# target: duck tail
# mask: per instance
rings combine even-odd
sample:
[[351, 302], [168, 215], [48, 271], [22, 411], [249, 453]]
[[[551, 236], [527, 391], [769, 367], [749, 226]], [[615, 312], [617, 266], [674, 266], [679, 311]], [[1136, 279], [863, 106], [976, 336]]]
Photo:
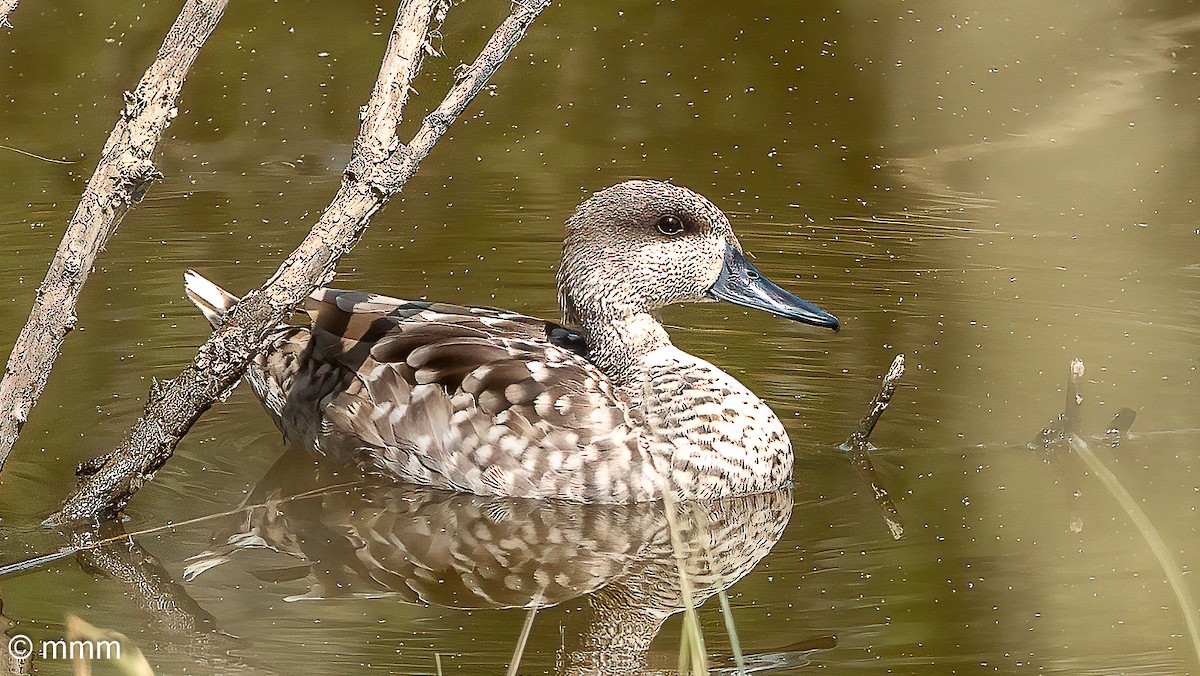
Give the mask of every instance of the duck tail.
[[184, 275], [186, 295], [201, 311], [209, 322], [215, 328], [220, 327], [223, 323], [225, 315], [240, 299], [193, 270], [188, 270]]

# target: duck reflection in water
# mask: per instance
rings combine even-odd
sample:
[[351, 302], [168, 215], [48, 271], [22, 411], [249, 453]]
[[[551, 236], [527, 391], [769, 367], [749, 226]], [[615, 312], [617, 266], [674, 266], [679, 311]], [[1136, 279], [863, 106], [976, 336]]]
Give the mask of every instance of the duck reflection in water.
[[[793, 509], [791, 488], [751, 495], [676, 504], [669, 515], [662, 502], [608, 505], [479, 496], [390, 483], [337, 483], [326, 463], [316, 464], [302, 452], [293, 450], [281, 458], [253, 491], [237, 526], [215, 535], [211, 548], [189, 559], [184, 575], [190, 582], [217, 566], [232, 565], [289, 590], [288, 600], [383, 597], [458, 609], [542, 608], [573, 601], [583, 604], [584, 613], [570, 613], [556, 657], [558, 674], [635, 674], [643, 670], [650, 643], [670, 616], [683, 610], [679, 563], [682, 559], [696, 605], [746, 576], [780, 539]], [[678, 555], [672, 543], [671, 526], [675, 526]]]

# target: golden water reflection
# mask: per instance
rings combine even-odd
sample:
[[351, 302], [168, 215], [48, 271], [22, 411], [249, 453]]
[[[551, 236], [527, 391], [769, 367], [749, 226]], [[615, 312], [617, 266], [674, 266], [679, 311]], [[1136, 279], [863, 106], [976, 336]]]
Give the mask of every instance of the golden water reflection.
[[[510, 308], [550, 318], [557, 314], [553, 285], [562, 221], [587, 192], [636, 176], [667, 178], [702, 191], [728, 212], [760, 269], [843, 319], [842, 333], [827, 336], [725, 306], [676, 308], [665, 315], [679, 344], [737, 375], [781, 413], [798, 452], [794, 504], [773, 548], [728, 591], [743, 650], [844, 673], [1044, 670], [1068, 673], [1186, 674], [1200, 668], [1163, 572], [1125, 513], [1074, 457], [1053, 465], [1024, 444], [1062, 408], [1067, 363], [1076, 356], [1088, 363], [1083, 431], [1099, 433], [1121, 406], [1138, 411], [1133, 438], [1096, 452], [1138, 501], [1186, 573], [1200, 563], [1197, 535], [1200, 335], [1200, 108], [1199, 12], [1186, 0], [995, 4], [901, 1], [780, 3], [751, 0], [732, 4], [567, 3], [551, 8], [483, 99], [372, 228], [339, 272], [339, 286]], [[75, 463], [113, 446], [140, 408], [150, 375], [168, 376], [188, 360], [208, 329], [181, 294], [180, 273], [191, 266], [236, 291], [257, 286], [297, 242], [333, 193], [378, 62], [392, 7], [296, 1], [234, 4], [195, 67], [159, 162], [166, 177], [122, 223], [84, 291], [79, 323], [0, 483], [4, 559], [55, 550], [62, 540], [36, 526], [71, 485]], [[0, 344], [12, 340], [127, 88], [141, 75], [177, 7], [96, 0], [25, 1], [0, 37], [0, 143], [77, 164], [50, 164], [0, 149]], [[184, 583], [191, 556], [210, 548], [212, 530], [191, 526], [137, 540], [169, 576], [246, 649], [222, 646], [248, 666], [296, 673], [433, 672], [437, 654], [449, 673], [502, 673], [526, 611], [462, 610], [382, 599], [283, 600], [338, 581], [292, 565], [293, 580], [254, 578], [254, 551]], [[237, 509], [284, 451], [248, 390], [207, 415], [130, 509], [130, 530]], [[180, 642], [152, 626], [120, 582], [69, 560], [0, 584], [12, 630], [54, 636], [68, 611], [146, 644]], [[909, 372], [874, 436], [876, 465], [904, 520], [906, 539], [892, 543], [868, 489], [838, 450], [894, 354], [906, 353]], [[433, 62], [413, 104], [428, 107], [507, 5], [481, 2], [455, 6], [445, 30], [446, 59]], [[553, 672], [563, 646], [557, 627], [581, 627], [587, 600], [579, 596], [539, 611], [524, 662], [535, 672]], [[644, 652], [650, 669], [675, 664], [681, 620], [673, 614]], [[733, 653], [714, 599], [699, 608], [710, 652], [723, 659]], [[183, 649], [152, 654], [161, 672], [208, 672]], [[387, 497], [344, 493], [342, 506], [381, 511]], [[627, 546], [654, 539], [631, 524]]]

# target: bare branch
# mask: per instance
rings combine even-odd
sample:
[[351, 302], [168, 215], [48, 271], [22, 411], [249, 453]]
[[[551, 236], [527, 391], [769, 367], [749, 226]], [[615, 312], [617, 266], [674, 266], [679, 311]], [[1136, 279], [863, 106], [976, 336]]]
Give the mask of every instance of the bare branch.
[[[31, 410], [41, 395], [64, 338], [76, 326], [76, 300], [95, 262], [96, 256], [129, 208], [141, 200], [153, 181], [161, 176], [153, 164], [153, 156], [164, 131], [178, 112], [174, 103], [197, 54], [217, 24], [228, 0], [188, 0], [168, 33], [156, 57], [134, 92], [125, 94], [125, 106], [102, 151], [101, 158], [68, 225], [43, 283], [39, 286], [33, 309], [11, 352], [0, 388], [0, 469], [5, 462]], [[7, 11], [0, 0], [0, 20]]]
[[[550, 0], [518, 2], [474, 62], [451, 89], [442, 103], [425, 120], [412, 142], [405, 147], [394, 138], [399, 111], [419, 64], [434, 7], [430, 0], [403, 1], [371, 102], [364, 110], [364, 123], [339, 191], [310, 233], [262, 288], [246, 295], [227, 315], [226, 323], [200, 348], [194, 361], [176, 378], [153, 389], [144, 414], [121, 445], [98, 470], [88, 476], [47, 523], [56, 525], [108, 516], [120, 510], [138, 489], [169, 459], [178, 442], [198, 418], [238, 380], [268, 334], [313, 289], [332, 280], [337, 261], [364, 233], [372, 216], [406, 183], [433, 146], [490, 78]], [[438, 1], [438, 17], [445, 13], [445, 5]]]
[[883, 413], [887, 409], [898, 382], [904, 371], [904, 355], [897, 355], [883, 379], [880, 390], [873, 399], [857, 428], [847, 439], [843, 446], [851, 455], [851, 461], [860, 471], [871, 486], [874, 497], [882, 512], [892, 538], [898, 541], [903, 535], [903, 528], [900, 522], [898, 511], [887, 492], [882, 486], [868, 452], [868, 439]]
[[883, 379], [880, 390], [872, 400], [867, 411], [861, 419], [855, 431], [846, 439], [845, 446], [851, 450], [861, 447], [865, 449], [869, 437], [883, 413], [887, 409], [898, 382], [904, 371], [905, 357], [901, 354], [896, 356]]
[[0, 28], [12, 28], [12, 24], [7, 19], [8, 15], [17, 7], [19, 0], [0, 0]]

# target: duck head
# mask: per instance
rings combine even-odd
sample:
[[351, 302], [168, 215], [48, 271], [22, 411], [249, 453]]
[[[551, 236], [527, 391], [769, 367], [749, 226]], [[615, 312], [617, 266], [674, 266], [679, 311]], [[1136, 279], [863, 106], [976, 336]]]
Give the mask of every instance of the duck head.
[[688, 189], [658, 181], [632, 180], [607, 188], [585, 201], [567, 222], [562, 262], [558, 275], [559, 298], [566, 322], [585, 326], [590, 321], [651, 313], [673, 303], [724, 301], [804, 323], [838, 330], [840, 321], [831, 314], [781, 288], [757, 270], [745, 256], [726, 216], [706, 198]]

